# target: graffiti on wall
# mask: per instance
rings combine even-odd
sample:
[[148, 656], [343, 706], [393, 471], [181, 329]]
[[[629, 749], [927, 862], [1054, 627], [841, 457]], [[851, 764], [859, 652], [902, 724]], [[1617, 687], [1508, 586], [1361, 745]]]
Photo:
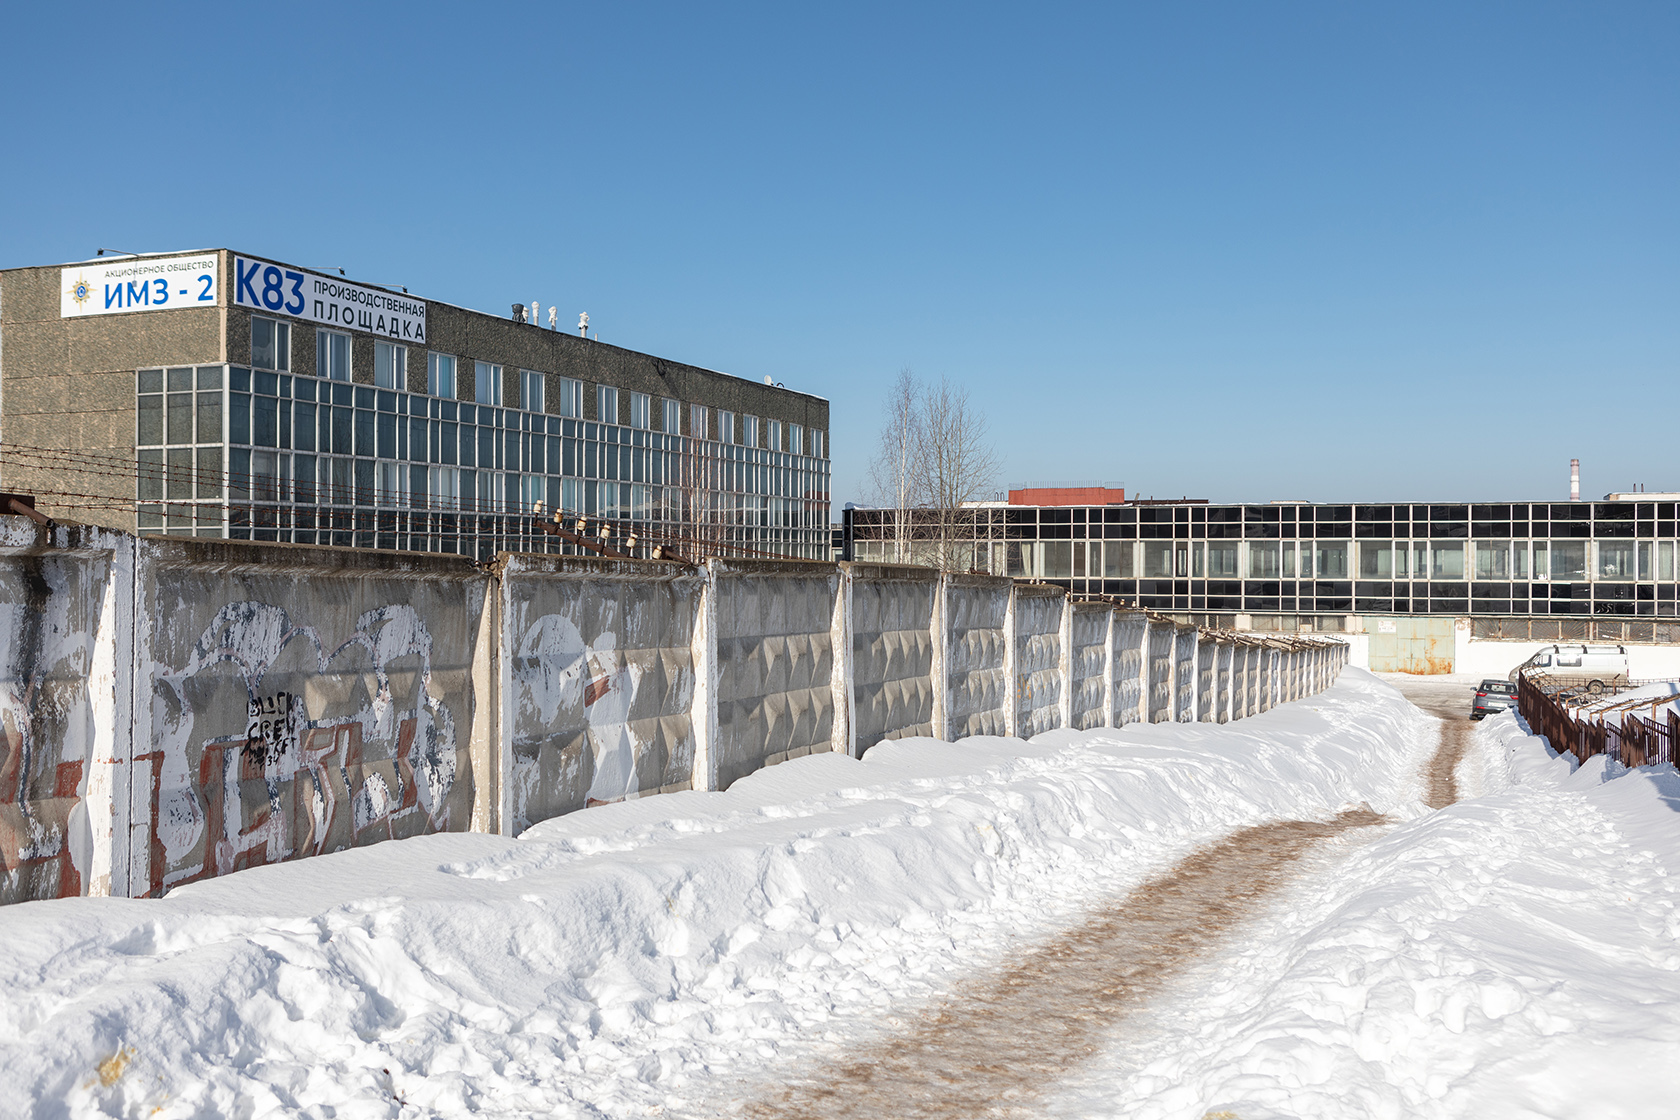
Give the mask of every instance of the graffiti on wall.
[[84, 800], [86, 768], [96, 736], [88, 686], [98, 609], [110, 574], [107, 561], [68, 555], [59, 557], [24, 556], [9, 561], [0, 578], [0, 903], [81, 895], [86, 886], [93, 832]]
[[350, 636], [329, 644], [314, 627], [295, 623], [281, 607], [246, 600], [223, 606], [195, 643], [186, 664], [154, 672], [153, 890], [252, 866], [447, 829], [458, 766], [456, 719], [433, 678], [431, 634], [415, 608], [392, 604], [361, 613]]

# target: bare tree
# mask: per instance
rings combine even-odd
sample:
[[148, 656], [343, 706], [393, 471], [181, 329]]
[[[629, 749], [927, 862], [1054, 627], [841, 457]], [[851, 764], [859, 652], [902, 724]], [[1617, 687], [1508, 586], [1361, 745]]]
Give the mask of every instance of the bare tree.
[[894, 562], [905, 563], [909, 560], [911, 510], [919, 504], [918, 465], [923, 437], [921, 402], [922, 391], [911, 371], [905, 367], [893, 383], [886, 402], [878, 452], [870, 467], [872, 495], [877, 506], [894, 510]]
[[967, 392], [943, 377], [937, 384], [921, 385], [908, 369], [901, 371], [889, 392], [880, 446], [869, 471], [876, 505], [893, 511], [893, 560], [900, 563], [924, 563], [950, 570], [965, 570], [973, 566], [971, 512], [964, 509], [964, 504], [985, 497], [997, 471], [997, 459], [988, 439], [985, 419], [972, 405]]
[[998, 459], [988, 437], [986, 419], [971, 404], [968, 392], [943, 376], [937, 385], [930, 385], [922, 393], [923, 435], [919, 466], [931, 522], [927, 527], [933, 548], [932, 562], [945, 570], [966, 570], [976, 565], [973, 553], [973, 512], [964, 506], [987, 495], [998, 468]]

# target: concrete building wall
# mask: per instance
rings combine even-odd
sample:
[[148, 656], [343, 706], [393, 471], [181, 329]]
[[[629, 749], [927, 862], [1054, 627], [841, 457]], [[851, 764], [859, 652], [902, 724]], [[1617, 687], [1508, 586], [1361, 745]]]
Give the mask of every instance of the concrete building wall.
[[1025, 739], [1062, 725], [1063, 689], [1069, 686], [1061, 669], [1061, 623], [1065, 593], [1061, 588], [1042, 585], [1017, 584], [1012, 602], [1016, 692], [1014, 734]]
[[[0, 273], [0, 452], [0, 481], [0, 490], [38, 495], [38, 508], [59, 519], [73, 517], [132, 532], [135, 524], [135, 371], [141, 368], [223, 362], [221, 307], [162, 309], [118, 315], [66, 318], [61, 315], [61, 266], [12, 269]], [[75, 449], [80, 455], [44, 457], [36, 449]], [[52, 495], [78, 494], [74, 507]]]
[[859, 754], [883, 739], [935, 734], [935, 616], [940, 587], [938, 574], [924, 567], [847, 564], [850, 621], [852, 749]]
[[1012, 582], [1004, 577], [948, 576], [945, 587], [947, 661], [945, 673], [949, 738], [959, 739], [975, 735], [1007, 735], [1007, 706], [1013, 702], [1014, 690], [1009, 667], [1011, 639], [1007, 630]]
[[575, 557], [508, 556], [500, 567], [501, 739], [506, 748], [504, 832], [516, 836], [532, 823], [591, 805], [692, 787], [697, 739], [692, 718], [696, 678], [693, 644], [705, 580], [687, 566], [654, 562], [630, 563]]
[[832, 624], [840, 577], [835, 565], [813, 562], [713, 561], [708, 561], [716, 599], [717, 702], [716, 788], [725, 789], [736, 780], [771, 763], [830, 748], [834, 717]]

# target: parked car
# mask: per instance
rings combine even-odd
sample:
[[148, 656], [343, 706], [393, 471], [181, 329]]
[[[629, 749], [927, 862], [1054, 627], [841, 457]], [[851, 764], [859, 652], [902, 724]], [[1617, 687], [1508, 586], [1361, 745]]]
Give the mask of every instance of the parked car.
[[1486, 679], [1481, 682], [1476, 691], [1470, 719], [1479, 720], [1491, 713], [1495, 713], [1516, 707], [1516, 686], [1509, 681], [1496, 679]]
[[1509, 680], [1514, 683], [1525, 670], [1543, 674], [1563, 685], [1584, 688], [1591, 693], [1601, 693], [1607, 685], [1624, 685], [1628, 683], [1628, 659], [1625, 647], [1617, 645], [1558, 644], [1543, 647], [1510, 673]]

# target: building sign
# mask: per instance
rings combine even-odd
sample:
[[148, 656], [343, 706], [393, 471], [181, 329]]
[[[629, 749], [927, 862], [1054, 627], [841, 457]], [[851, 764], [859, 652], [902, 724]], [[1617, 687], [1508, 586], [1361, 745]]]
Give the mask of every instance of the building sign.
[[61, 270], [61, 314], [63, 318], [189, 307], [211, 307], [219, 305], [217, 254], [156, 259], [130, 259], [69, 267]]
[[285, 315], [331, 326], [364, 331], [407, 342], [425, 343], [426, 303], [407, 296], [236, 255], [234, 257], [233, 304], [258, 311]]

